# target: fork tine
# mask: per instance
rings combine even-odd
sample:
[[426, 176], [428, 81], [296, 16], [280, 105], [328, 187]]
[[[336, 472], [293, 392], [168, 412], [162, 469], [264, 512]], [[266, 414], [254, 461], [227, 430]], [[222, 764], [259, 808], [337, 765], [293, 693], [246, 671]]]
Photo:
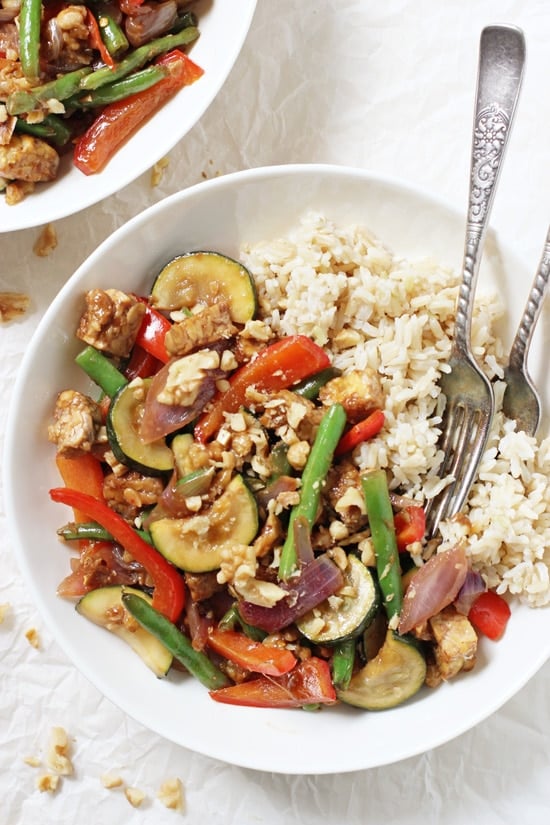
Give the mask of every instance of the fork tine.
[[430, 500], [426, 508], [426, 538], [433, 538], [439, 526], [440, 522], [456, 514], [461, 508], [470, 489], [489, 434], [490, 418], [483, 407], [469, 404], [462, 399], [451, 401], [440, 445], [445, 455], [438, 471], [441, 478], [449, 477], [452, 479], [439, 495]]

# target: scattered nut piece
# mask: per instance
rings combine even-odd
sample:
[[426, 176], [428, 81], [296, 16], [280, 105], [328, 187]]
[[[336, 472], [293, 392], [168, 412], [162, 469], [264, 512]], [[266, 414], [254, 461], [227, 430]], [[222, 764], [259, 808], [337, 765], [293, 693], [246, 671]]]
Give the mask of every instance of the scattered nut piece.
[[183, 787], [180, 779], [178, 777], [169, 779], [162, 783], [158, 792], [157, 797], [162, 804], [167, 808], [172, 810], [183, 811], [184, 807]]
[[35, 628], [30, 628], [25, 634], [25, 636], [31, 646], [37, 649], [40, 647], [40, 640], [38, 632]]
[[23, 293], [13, 292], [0, 292], [0, 322], [8, 322], [23, 314], [27, 311], [30, 301], [29, 296]]
[[140, 806], [146, 797], [145, 793], [139, 789], [134, 787], [127, 787], [124, 792], [126, 797], [131, 805], [136, 808]]
[[28, 756], [23, 759], [24, 763], [30, 766], [31, 767], [38, 767], [41, 765], [41, 761], [39, 757], [35, 756]]
[[120, 787], [123, 785], [123, 781], [121, 777], [116, 774], [103, 774], [100, 778], [103, 786], [107, 789], [111, 789]]
[[59, 785], [60, 779], [59, 775], [47, 774], [43, 774], [37, 777], [36, 784], [37, 789], [41, 792], [55, 793]]
[[61, 727], [52, 727], [49, 747], [46, 761], [49, 768], [53, 770], [58, 774], [67, 776], [73, 774], [74, 770], [72, 763], [69, 757], [69, 743], [66, 731]]
[[34, 245], [33, 250], [35, 254], [40, 257], [47, 257], [57, 246], [57, 235], [54, 226], [51, 224], [47, 224], [43, 228]]
[[151, 178], [151, 185], [154, 187], [158, 185], [161, 181], [164, 175], [164, 173], [169, 164], [169, 158], [167, 157], [162, 158], [153, 166]]
[[3, 603], [1, 604], [0, 605], [0, 624], [2, 624], [11, 608], [11, 604], [9, 603]]

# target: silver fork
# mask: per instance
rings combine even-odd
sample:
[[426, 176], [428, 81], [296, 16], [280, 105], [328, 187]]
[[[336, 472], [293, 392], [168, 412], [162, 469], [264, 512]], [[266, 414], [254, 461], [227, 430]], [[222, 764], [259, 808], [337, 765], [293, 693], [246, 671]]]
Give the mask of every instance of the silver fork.
[[480, 41], [477, 86], [475, 102], [467, 219], [462, 276], [457, 302], [455, 329], [448, 371], [440, 377], [440, 388], [446, 399], [440, 446], [444, 456], [437, 474], [442, 478], [450, 476], [452, 480], [437, 497], [428, 502], [426, 510], [426, 536], [431, 539], [435, 534], [441, 521], [457, 513], [463, 505], [474, 479], [487, 442], [494, 410], [493, 388], [473, 357], [470, 340], [474, 295], [482, 249], [501, 165], [507, 144], [521, 84], [525, 55], [525, 44], [522, 32], [513, 26], [490, 26], [483, 29]]
[[516, 421], [518, 430], [523, 430], [529, 435], [535, 435], [541, 415], [541, 403], [539, 395], [529, 374], [527, 364], [527, 357], [534, 330], [539, 317], [550, 277], [550, 228], [546, 238], [538, 268], [510, 351], [508, 364], [504, 375], [506, 387], [503, 399], [503, 412], [507, 417]]

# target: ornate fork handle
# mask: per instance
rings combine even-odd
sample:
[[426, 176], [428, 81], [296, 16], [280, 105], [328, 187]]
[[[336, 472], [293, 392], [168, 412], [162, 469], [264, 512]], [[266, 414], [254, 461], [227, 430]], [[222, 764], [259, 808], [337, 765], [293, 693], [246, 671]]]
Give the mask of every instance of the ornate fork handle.
[[510, 351], [509, 360], [510, 367], [525, 372], [528, 351], [536, 324], [542, 308], [542, 304], [550, 277], [550, 228], [549, 228], [538, 269], [522, 316]]
[[491, 26], [484, 29], [482, 33], [471, 160], [469, 197], [464, 256], [463, 275], [458, 297], [454, 346], [455, 352], [471, 359], [470, 337], [473, 300], [479, 267], [479, 251], [484, 239], [503, 158], [508, 142], [509, 132], [521, 85], [525, 55], [525, 44], [522, 32], [513, 26]]

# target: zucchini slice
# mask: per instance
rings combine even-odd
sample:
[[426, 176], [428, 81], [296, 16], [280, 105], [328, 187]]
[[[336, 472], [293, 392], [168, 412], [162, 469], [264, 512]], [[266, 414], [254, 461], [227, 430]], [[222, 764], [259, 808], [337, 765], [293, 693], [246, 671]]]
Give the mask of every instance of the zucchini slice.
[[150, 531], [154, 545], [165, 558], [177, 567], [185, 571], [197, 573], [211, 571], [220, 568], [223, 549], [237, 545], [248, 545], [255, 538], [258, 528], [258, 514], [255, 499], [241, 476], [237, 475], [231, 481], [221, 496], [214, 503], [207, 514], [189, 517], [184, 519], [164, 518], [151, 523]]
[[241, 263], [219, 253], [207, 251], [197, 251], [179, 256], [168, 263], [156, 278], [151, 291], [151, 304], [160, 310], [169, 311], [180, 310], [185, 307], [190, 308], [199, 303], [211, 303], [216, 299], [222, 297], [228, 301], [231, 318], [235, 323], [244, 324], [255, 316], [257, 309], [257, 297], [254, 281], [249, 271]]
[[118, 461], [133, 470], [150, 475], [161, 475], [173, 470], [174, 460], [172, 451], [163, 439], [145, 445], [140, 436], [139, 431], [145, 399], [145, 395], [152, 379], [139, 379], [129, 383], [120, 389], [111, 402], [106, 422], [107, 435], [111, 449]]
[[402, 703], [418, 692], [424, 683], [426, 674], [426, 662], [419, 646], [411, 637], [397, 635], [394, 631], [388, 629], [384, 644], [374, 659], [368, 661], [366, 665], [353, 676], [347, 688], [336, 692], [339, 699], [345, 703], [369, 710], [382, 710], [392, 708]]
[[376, 616], [380, 605], [379, 590], [371, 572], [357, 556], [349, 555], [347, 568], [344, 572], [344, 583], [342, 589], [335, 594], [336, 599], [326, 600], [296, 621], [296, 625], [302, 634], [313, 643], [318, 644], [332, 645], [360, 635]]
[[126, 642], [141, 657], [144, 662], [159, 678], [165, 676], [172, 663], [172, 655], [157, 638], [143, 628], [133, 619], [124, 606], [121, 599], [122, 593], [133, 593], [151, 604], [152, 599], [141, 590], [125, 586], [115, 585], [92, 590], [80, 599], [76, 606], [77, 612], [96, 624], [108, 630]]

